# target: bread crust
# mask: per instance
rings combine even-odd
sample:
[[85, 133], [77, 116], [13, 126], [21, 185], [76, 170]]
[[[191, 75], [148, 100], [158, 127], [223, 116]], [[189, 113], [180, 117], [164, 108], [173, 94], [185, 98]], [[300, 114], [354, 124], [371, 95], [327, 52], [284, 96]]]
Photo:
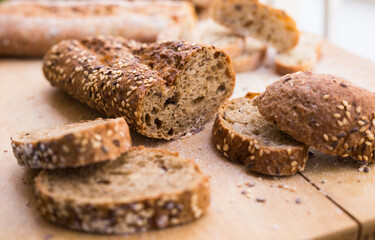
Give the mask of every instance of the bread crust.
[[251, 71], [257, 69], [264, 61], [265, 57], [267, 53], [267, 47], [264, 45], [260, 47], [254, 47], [248, 46], [246, 45], [245, 49], [243, 54], [232, 59], [234, 69], [236, 73]]
[[24, 2], [8, 2], [0, 4], [0, 56], [42, 57], [53, 44], [65, 39], [83, 39], [89, 35], [113, 35], [120, 36], [144, 42], [152, 42], [156, 40], [158, 34], [162, 31], [174, 25], [179, 25], [185, 31], [191, 30], [195, 24], [196, 20], [196, 14], [194, 8], [191, 3], [186, 2], [124, 1], [101, 2], [97, 1], [54, 1]]
[[289, 74], [284, 76], [279, 80], [268, 86], [265, 92], [258, 97], [255, 101], [260, 113], [267, 119], [274, 122], [282, 130], [289, 134], [297, 140], [308, 144], [325, 153], [345, 157], [349, 156], [355, 159], [366, 162], [374, 161], [374, 131], [375, 121], [374, 117], [375, 109], [375, 94], [358, 86], [342, 78], [327, 74], [314, 74], [310, 72], [298, 72], [300, 73]]
[[[104, 161], [109, 160], [113, 160], [131, 148], [131, 139], [128, 126], [123, 118], [116, 119], [110, 119], [106, 120], [102, 123], [82, 129], [77, 129], [73, 130], [68, 133], [50, 137], [47, 136], [42, 139], [26, 140], [22, 139], [25, 135], [32, 134], [38, 130], [30, 132], [21, 132], [11, 138], [13, 151], [19, 165], [39, 169], [50, 169], [70, 167], [77, 167]], [[84, 121], [73, 124], [77, 125], [83, 125], [88, 122], [93, 121]], [[72, 124], [66, 124], [58, 127], [62, 128]], [[94, 121], [102, 121], [102, 119], [98, 119]]]
[[[35, 189], [37, 201], [37, 207], [42, 216], [50, 221], [76, 230], [99, 233], [110, 234], [129, 234], [174, 226], [190, 222], [202, 216], [207, 209], [210, 203], [210, 194], [208, 178], [201, 172], [198, 165], [191, 160], [185, 160], [195, 165], [195, 168], [201, 177], [201, 181], [197, 185], [180, 191], [161, 194], [157, 196], [140, 198], [131, 202], [119, 199], [113, 199], [113, 201], [103, 202], [87, 201], [72, 197], [60, 198], [50, 191], [44, 183], [48, 177], [48, 175], [54, 172], [45, 170], [41, 171], [35, 180]], [[178, 157], [178, 154], [158, 149], [148, 149], [141, 146], [131, 150], [153, 151]]]
[[[240, 99], [235, 99], [226, 102], [219, 108], [218, 113], [213, 126], [213, 140], [215, 147], [229, 159], [233, 161], [237, 161], [245, 164], [246, 168], [251, 171], [268, 175], [283, 176], [295, 174], [298, 171], [304, 171], [309, 146], [301, 143], [299, 146], [283, 146], [277, 147], [264, 145], [256, 139], [250, 136], [237, 131], [225, 119], [225, 112], [232, 103]], [[250, 103], [253, 100], [249, 100]], [[255, 97], [253, 96], [247, 98]]]
[[230, 59], [223, 51], [218, 50], [214, 47], [198, 44], [190, 44], [180, 41], [176, 41], [148, 44], [141, 44], [121, 38], [105, 37], [91, 37], [82, 41], [72, 40], [64, 40], [50, 49], [44, 58], [43, 71], [47, 79], [52, 85], [60, 88], [87, 105], [100, 111], [111, 117], [124, 117], [129, 125], [145, 136], [156, 138], [171, 139], [197, 128], [202, 124], [215, 112], [216, 108], [211, 109], [203, 114], [197, 122], [184, 132], [179, 134], [160, 134], [155, 131], [150, 131], [142, 105], [149, 95], [162, 97], [176, 88], [177, 80], [183, 77], [195, 56], [204, 52], [209, 52], [225, 60], [226, 77], [230, 78], [226, 85], [221, 98], [226, 99], [232, 94], [235, 81], [235, 76]]
[[256, 38], [262, 41], [267, 42], [281, 51], [287, 51], [297, 45], [299, 38], [299, 32], [293, 19], [283, 11], [261, 3], [257, 0], [216, 0], [213, 6], [213, 19], [219, 23], [229, 28], [239, 34]]

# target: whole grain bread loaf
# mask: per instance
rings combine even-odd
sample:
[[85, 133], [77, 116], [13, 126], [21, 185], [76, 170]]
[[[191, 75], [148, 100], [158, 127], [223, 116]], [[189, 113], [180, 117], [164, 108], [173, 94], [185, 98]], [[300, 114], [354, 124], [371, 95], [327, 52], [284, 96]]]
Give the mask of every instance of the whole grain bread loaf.
[[285, 51], [294, 47], [298, 42], [299, 36], [299, 32], [293, 19], [283, 11], [261, 3], [256, 0], [217, 0], [213, 7], [213, 16], [214, 20], [239, 34], [252, 37], [268, 43], [275, 47], [280, 51]]
[[275, 70], [278, 74], [283, 75], [300, 71], [311, 71], [315, 66], [317, 62], [321, 57], [321, 53], [322, 39], [319, 37], [311, 34], [305, 33], [301, 33], [299, 42], [294, 48], [286, 52], [282, 52], [277, 54], [275, 58]]
[[44, 168], [49, 169], [82, 166], [98, 162], [115, 159], [131, 148], [131, 140], [128, 126], [123, 117], [116, 119], [98, 119], [91, 121], [84, 121], [77, 123], [67, 124], [49, 128], [17, 133], [11, 138], [13, 151], [20, 165], [25, 165], [32, 168]]
[[120, 38], [102, 37], [86, 38], [82, 41], [74, 40], [63, 41], [51, 48], [44, 58], [43, 70], [46, 77], [52, 84], [67, 92], [77, 99], [93, 108], [95, 108], [109, 116], [124, 116], [129, 125], [145, 136], [163, 139], [172, 139], [199, 128], [217, 109], [219, 105], [232, 95], [235, 82], [235, 76], [231, 62], [228, 55], [212, 46], [197, 44], [191, 44], [180, 41], [176, 41], [147, 44], [141, 44]]
[[260, 41], [250, 37], [243, 38], [245, 42], [244, 47], [245, 45], [244, 50], [242, 54], [232, 59], [233, 66], [236, 73], [251, 71], [256, 69], [263, 63], [267, 53], [267, 49], [266, 45], [261, 42]]
[[169, 227], [187, 223], [202, 216], [208, 208], [210, 200], [209, 184], [208, 179], [194, 162], [180, 157], [175, 153], [154, 149], [138, 147], [133, 149], [126, 153], [117, 160], [74, 169], [42, 170], [35, 180], [35, 187], [38, 209], [42, 216], [50, 221], [76, 230], [108, 234], [128, 234]]
[[213, 128], [213, 141], [218, 150], [231, 160], [245, 163], [246, 169], [259, 173], [278, 176], [291, 175], [299, 171], [303, 171], [307, 160], [308, 146], [295, 140], [287, 134], [277, 129], [273, 123], [264, 119], [258, 111], [257, 107], [253, 105], [253, 96], [248, 96], [231, 100], [220, 106]]
[[156, 40], [158, 34], [168, 28], [176, 25], [181, 26], [181, 29], [188, 32], [192, 29], [196, 21], [196, 14], [193, 6], [190, 2], [164, 1], [89, 1], [12, 1], [0, 3], [0, 56], [17, 56], [40, 57], [54, 44], [65, 39], [82, 39], [89, 35], [114, 35], [147, 42], [152, 42]]
[[310, 72], [298, 72], [300, 73], [289, 74], [284, 76], [279, 80], [267, 87], [266, 91], [255, 100], [255, 103], [258, 107], [259, 111], [266, 119], [275, 123], [279, 129], [286, 132], [297, 140], [312, 146], [325, 153], [345, 157], [349, 156], [360, 161], [374, 161], [375, 94], [348, 81], [340, 77], [327, 74], [314, 74]]

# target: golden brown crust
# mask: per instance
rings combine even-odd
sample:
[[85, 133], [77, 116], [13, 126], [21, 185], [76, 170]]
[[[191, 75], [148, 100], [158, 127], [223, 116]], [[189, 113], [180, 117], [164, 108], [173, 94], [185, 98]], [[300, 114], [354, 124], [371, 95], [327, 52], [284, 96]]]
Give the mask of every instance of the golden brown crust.
[[140, 41], [148, 42], [152, 42], [156, 40], [158, 34], [172, 26], [176, 25], [180, 26], [185, 31], [192, 29], [196, 21], [196, 14], [193, 5], [186, 2], [124, 1], [50, 1], [38, 2], [25, 1], [21, 2], [8, 2], [0, 4], [0, 56], [17, 56], [40, 57], [54, 44], [62, 40], [69, 39], [83, 39], [89, 35], [110, 35], [121, 36]]
[[[194, 58], [200, 54], [209, 52], [212, 56], [225, 59], [225, 65], [219, 66], [226, 70], [225, 75], [230, 81], [226, 81], [222, 96], [218, 96], [218, 99], [227, 99], [233, 91], [235, 78], [229, 57], [223, 52], [218, 50], [214, 47], [197, 44], [190, 44], [180, 41], [176, 41], [148, 44], [142, 44], [120, 38], [104, 37], [94, 37], [80, 41], [74, 40], [65, 40], [52, 47], [45, 56], [43, 67], [44, 74], [51, 84], [60, 88], [79, 100], [111, 117], [116, 116], [124, 116], [129, 125], [148, 137], [170, 139], [193, 130], [201, 125], [217, 108], [210, 109], [204, 113], [196, 123], [181, 133], [175, 131], [171, 134], [161, 134], [154, 131], [150, 131], [144, 107], [149, 96], [160, 97], [159, 101], [163, 101], [162, 97], [167, 99], [166, 95], [176, 88], [177, 79], [183, 78], [190, 64], [194, 63]], [[201, 68], [202, 72], [209, 67]]]
[[[167, 192], [151, 198], [142, 197], [132, 202], [115, 199], [107, 202], [83, 201], [78, 198], [59, 198], [50, 190], [45, 182], [53, 172], [44, 170], [35, 178], [35, 189], [37, 200], [37, 207], [43, 217], [51, 221], [76, 230], [108, 234], [130, 234], [138, 232], [143, 232], [154, 229], [161, 229], [187, 223], [202, 216], [207, 209], [210, 203], [210, 194], [208, 178], [200, 171], [199, 166], [195, 164], [193, 160], [186, 160], [195, 165], [195, 168], [201, 177], [201, 181], [192, 188], [187, 188], [180, 192]], [[178, 157], [178, 154], [173, 153], [163, 150], [153, 149], [149, 149], [141, 147], [133, 148], [132, 150], [154, 151], [169, 155], [168, 154]]]
[[[224, 116], [226, 111], [233, 101], [238, 101], [235, 98], [234, 100], [228, 101], [220, 107], [213, 127], [213, 141], [217, 149], [225, 155], [228, 158], [233, 161], [237, 161], [245, 163], [246, 169], [263, 174], [281, 176], [290, 175], [294, 174], [298, 171], [303, 171], [304, 169], [307, 158], [308, 146], [303, 144], [292, 146], [285, 146], [275, 147], [262, 144], [256, 139], [248, 135], [236, 131], [227, 121]], [[245, 98], [251, 98], [255, 97], [255, 94], [251, 94]]]
[[256, 99], [256, 104], [259, 108], [259, 112], [267, 119], [274, 122], [282, 130], [288, 133], [297, 140], [310, 145], [325, 153], [342, 156], [343, 157], [349, 156], [360, 161], [374, 161], [374, 155], [375, 97], [374, 93], [353, 84], [342, 78], [327, 74], [314, 74], [309, 72], [284, 75], [280, 80], [267, 87], [267, 90]]
[[[25, 135], [34, 134], [32, 133], [22, 132], [17, 135], [12, 137], [12, 146], [14, 154], [17, 159], [19, 164], [34, 168], [40, 168], [49, 169], [71, 167], [77, 167], [108, 160], [113, 160], [131, 148], [131, 140], [128, 126], [123, 118], [117, 119], [109, 119], [97, 125], [79, 129], [51, 137], [48, 136], [31, 140], [27, 140], [23, 139]], [[93, 121], [83, 121], [79, 123], [73, 123], [78, 127]], [[63, 128], [72, 124], [55, 127], [53, 131], [59, 131], [58, 128]], [[94, 121], [103, 121], [101, 118]]]

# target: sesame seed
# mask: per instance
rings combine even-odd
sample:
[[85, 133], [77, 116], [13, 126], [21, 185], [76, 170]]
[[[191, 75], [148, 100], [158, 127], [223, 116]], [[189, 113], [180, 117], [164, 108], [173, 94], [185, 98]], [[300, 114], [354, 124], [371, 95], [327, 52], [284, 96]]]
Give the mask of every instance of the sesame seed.
[[365, 125], [365, 122], [361, 120], [360, 120], [357, 122], [359, 126], [361, 126]]
[[357, 155], [357, 159], [361, 161], [362, 160], [362, 156], [361, 155]]
[[333, 117], [337, 119], [341, 118], [341, 115], [337, 113], [336, 113], [332, 115], [334, 116]]
[[263, 150], [262, 148], [259, 152], [259, 157], [262, 157], [263, 155]]
[[363, 144], [365, 140], [365, 138], [361, 138], [359, 142], [359, 145]]
[[324, 100], [328, 100], [330, 96], [329, 94], [325, 94], [323, 97]]
[[250, 159], [251, 160], [255, 160], [255, 156], [251, 156]]
[[351, 117], [351, 115], [349, 111], [347, 111], [346, 110], [345, 115], [349, 120]]
[[329, 138], [327, 134], [323, 134], [323, 139], [328, 142], [329, 140]]
[[365, 140], [365, 144], [368, 146], [372, 146], [373, 145], [372, 142], [366, 141]]
[[342, 105], [340, 105], [336, 107], [339, 108], [337, 109], [343, 110], [346, 108]]
[[298, 163], [295, 161], [294, 160], [291, 164], [292, 168], [293, 167], [297, 166]]
[[360, 113], [361, 111], [361, 107], [359, 105], [356, 109], [356, 113]]
[[221, 149], [220, 145], [218, 145], [216, 146], [218, 150], [222, 150]]
[[287, 154], [290, 156], [292, 152], [292, 149], [290, 148], [287, 149]]
[[364, 126], [365, 127], [360, 128], [359, 132], [361, 132], [361, 133], [366, 131], [367, 128]]
[[333, 141], [337, 141], [338, 140], [336, 136], [334, 136], [330, 139]]
[[349, 105], [347, 101], [343, 100], [342, 99], [342, 104], [346, 107]]
[[227, 144], [226, 143], [223, 147], [224, 152], [225, 151], [228, 151], [229, 149], [229, 145]]
[[344, 125], [342, 121], [338, 120], [337, 121], [337, 125], [341, 127], [342, 126]]

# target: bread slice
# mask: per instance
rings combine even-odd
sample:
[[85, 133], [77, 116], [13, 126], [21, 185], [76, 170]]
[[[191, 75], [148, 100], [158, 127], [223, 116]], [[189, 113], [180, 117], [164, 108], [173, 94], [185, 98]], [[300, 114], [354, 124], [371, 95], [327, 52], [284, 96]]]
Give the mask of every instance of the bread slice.
[[301, 33], [299, 42], [294, 48], [287, 52], [282, 53], [278, 53], [275, 58], [275, 70], [278, 74], [283, 75], [300, 71], [311, 71], [321, 56], [322, 39], [318, 36], [306, 33]]
[[97, 119], [93, 121], [84, 121], [76, 123], [62, 125], [55, 127], [19, 133], [11, 137], [13, 152], [20, 165], [25, 165], [32, 168], [44, 168], [49, 169], [69, 167], [77, 167], [107, 160], [114, 160], [131, 147], [131, 140], [128, 126], [123, 117], [115, 119]]
[[214, 5], [213, 10], [213, 17], [215, 21], [233, 30], [234, 32], [255, 38], [270, 44], [280, 51], [285, 51], [294, 47], [298, 42], [299, 36], [299, 32], [297, 29], [295, 21], [283, 11], [271, 7], [263, 4], [255, 0], [217, 0]]
[[210, 19], [202, 21], [199, 21], [188, 40], [190, 41], [202, 43], [212, 45], [226, 52], [232, 59], [240, 55], [244, 52], [245, 47], [244, 38], [240, 36], [234, 34], [228, 29], [222, 26]]
[[316, 74], [309, 72], [300, 72], [283, 76], [281, 79], [271, 84], [255, 101], [260, 113], [267, 119], [275, 123], [279, 129], [289, 134], [297, 140], [310, 145], [322, 152], [333, 155], [338, 155], [342, 157], [351, 157], [360, 161], [375, 161], [375, 136], [375, 94], [344, 79], [333, 75], [325, 74]]
[[89, 232], [112, 234], [128, 234], [173, 226], [186, 223], [202, 216], [209, 206], [210, 196], [208, 179], [200, 170], [194, 161], [181, 158], [178, 154], [161, 150], [138, 147], [127, 152], [117, 160], [74, 169], [44, 170], [36, 177], [35, 186], [38, 209], [43, 216], [50, 221], [74, 229]]
[[248, 37], [247, 37], [243, 40], [245, 40], [245, 48], [242, 54], [232, 59], [233, 66], [236, 73], [251, 71], [259, 67], [264, 61], [267, 52], [267, 48], [266, 45], [259, 41], [255, 39]]
[[252, 96], [248, 96], [228, 101], [219, 108], [218, 114], [213, 127], [213, 140], [218, 150], [231, 160], [245, 163], [246, 169], [259, 173], [278, 176], [291, 175], [299, 171], [303, 171], [307, 160], [308, 146], [295, 140], [287, 134], [277, 129], [275, 125], [263, 118], [258, 111], [256, 106], [254, 106]]
[[173, 139], [199, 128], [217, 109], [219, 105], [231, 96], [235, 82], [235, 75], [229, 56], [224, 52], [212, 46], [175, 41], [147, 44], [141, 44], [121, 38], [107, 37], [100, 36], [86, 39], [82, 41], [72, 40], [63, 41], [51, 48], [44, 58], [43, 72], [46, 77], [50, 82], [79, 100], [111, 117], [124, 116], [128, 124], [140, 133], [149, 137], [163, 139]]

